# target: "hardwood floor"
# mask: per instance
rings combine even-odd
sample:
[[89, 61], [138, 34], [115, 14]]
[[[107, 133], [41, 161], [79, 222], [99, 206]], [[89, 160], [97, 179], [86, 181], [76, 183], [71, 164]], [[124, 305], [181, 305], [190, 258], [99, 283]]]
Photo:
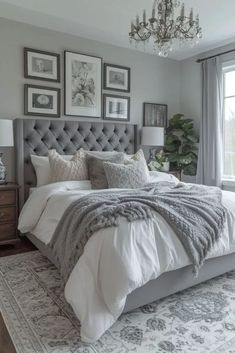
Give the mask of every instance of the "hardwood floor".
[[[36, 249], [32, 243], [25, 237], [22, 237], [20, 242], [16, 245], [1, 245], [0, 248], [0, 257], [6, 256], [13, 255], [25, 252], [36, 250]], [[1, 353], [1, 350], [0, 352]]]
[[9, 334], [3, 319], [1, 313], [0, 314], [0, 353], [16, 353], [16, 351]]

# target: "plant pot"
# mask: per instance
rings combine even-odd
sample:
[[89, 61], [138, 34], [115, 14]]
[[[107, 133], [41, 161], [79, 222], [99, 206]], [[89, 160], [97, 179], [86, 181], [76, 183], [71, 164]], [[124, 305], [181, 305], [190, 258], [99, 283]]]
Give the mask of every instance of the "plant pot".
[[161, 170], [163, 172], [169, 172], [170, 166], [170, 162], [164, 162], [162, 167]]

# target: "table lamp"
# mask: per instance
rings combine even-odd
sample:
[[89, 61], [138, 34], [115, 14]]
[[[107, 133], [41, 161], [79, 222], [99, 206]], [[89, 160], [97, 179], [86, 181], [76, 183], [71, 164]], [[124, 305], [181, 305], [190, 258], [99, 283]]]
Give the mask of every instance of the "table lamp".
[[[1, 148], [2, 147], [10, 147], [14, 146], [13, 131], [13, 121], [8, 119], [0, 119], [0, 150]], [[6, 183], [6, 168], [3, 163], [2, 159], [3, 153], [0, 151], [0, 185]]]
[[144, 146], [150, 146], [155, 147], [151, 149], [150, 150], [150, 151], [148, 163], [153, 159], [154, 159], [154, 154], [155, 148], [156, 147], [164, 146], [164, 127], [147, 126], [146, 128], [146, 126], [142, 128], [141, 143]]

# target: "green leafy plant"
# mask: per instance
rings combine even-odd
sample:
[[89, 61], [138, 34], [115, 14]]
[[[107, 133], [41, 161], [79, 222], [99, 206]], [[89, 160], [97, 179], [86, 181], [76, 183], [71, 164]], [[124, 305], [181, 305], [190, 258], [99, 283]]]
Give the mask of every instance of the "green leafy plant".
[[166, 153], [162, 150], [155, 154], [154, 159], [150, 161], [149, 166], [150, 170], [157, 171], [161, 171], [163, 169], [164, 165], [164, 163], [169, 162], [168, 155], [168, 153]]
[[170, 119], [168, 127], [166, 131], [165, 145], [164, 150], [168, 154], [168, 158], [171, 163], [171, 169], [174, 169], [181, 173], [192, 176], [196, 175], [197, 167], [197, 161], [198, 157], [197, 154], [198, 150], [197, 145], [198, 141], [198, 137], [195, 131], [193, 121], [192, 119], [185, 119], [183, 114], [176, 114]]

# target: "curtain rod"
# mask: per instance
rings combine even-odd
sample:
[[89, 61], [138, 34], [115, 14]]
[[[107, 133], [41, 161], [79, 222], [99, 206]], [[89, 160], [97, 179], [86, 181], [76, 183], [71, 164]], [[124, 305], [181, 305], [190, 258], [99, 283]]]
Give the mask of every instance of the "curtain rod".
[[233, 49], [223, 52], [210, 56], [200, 59], [199, 59], [195, 62], [200, 63], [206, 60], [214, 58], [218, 56], [224, 55], [227, 54], [234, 52], [235, 52], [235, 49]]

